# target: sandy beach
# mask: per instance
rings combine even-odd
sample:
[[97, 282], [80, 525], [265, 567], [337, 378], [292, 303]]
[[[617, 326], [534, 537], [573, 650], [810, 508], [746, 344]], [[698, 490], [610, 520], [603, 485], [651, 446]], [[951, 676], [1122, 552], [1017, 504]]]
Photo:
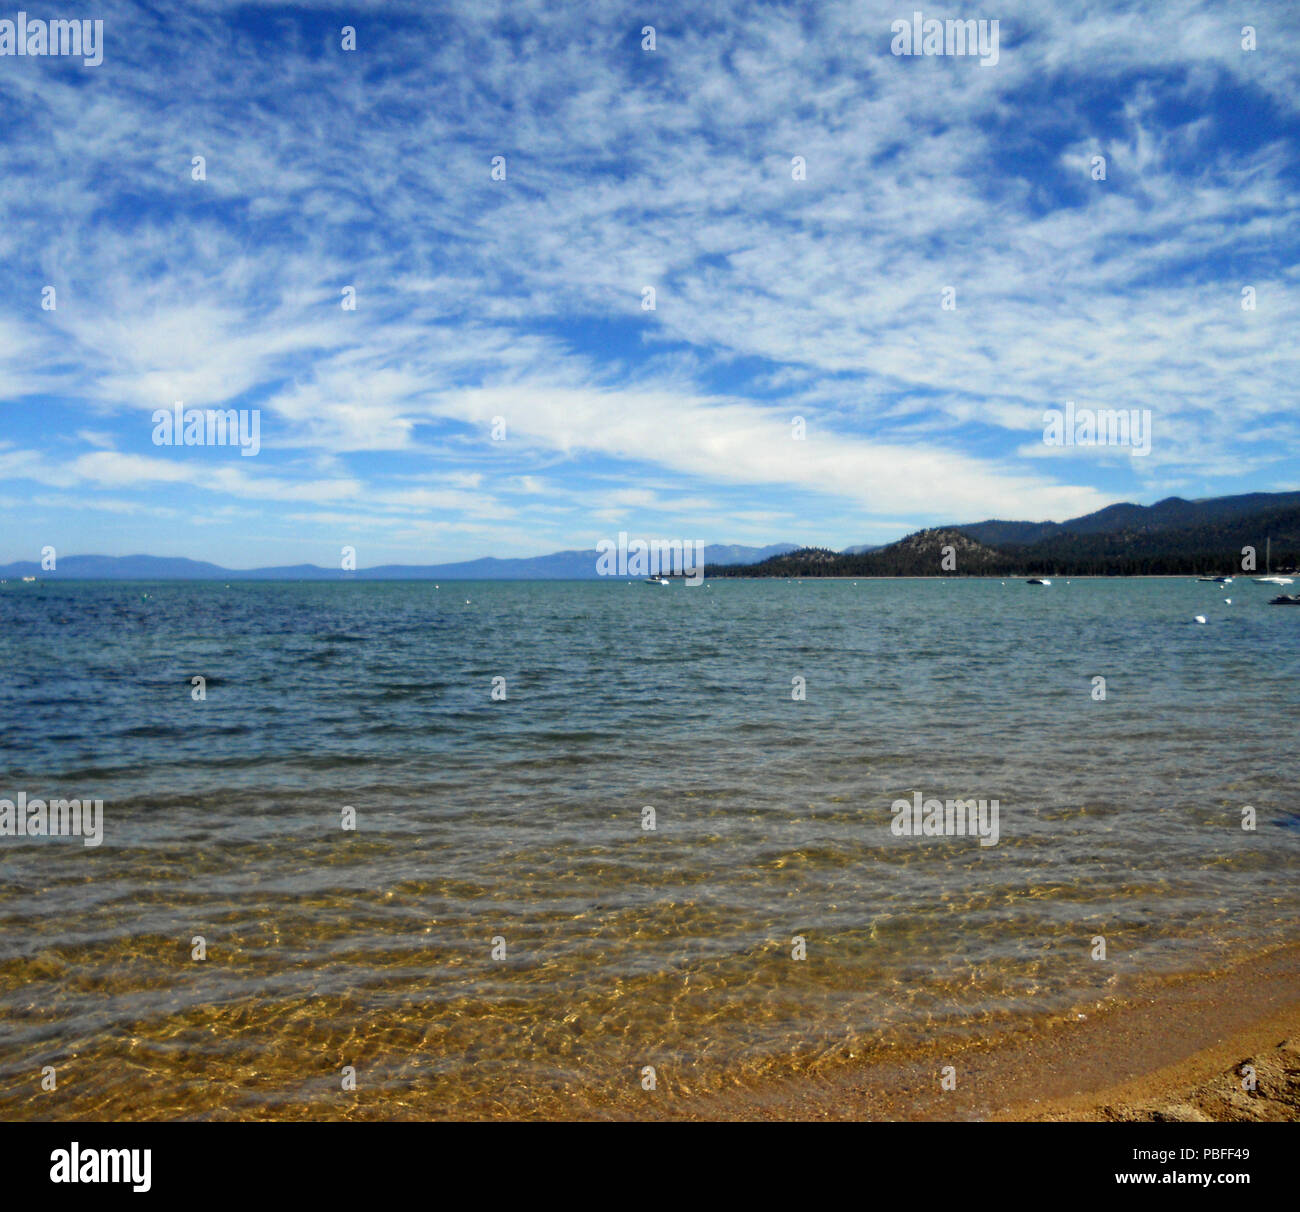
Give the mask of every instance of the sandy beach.
[[[1300, 1121], [1300, 1009], [1294, 1006], [1189, 1057], [1116, 1086], [1042, 1104], [1024, 1105], [998, 1118], [1055, 1121], [1200, 1122]], [[1248, 1092], [1242, 1085], [1246, 1065], [1255, 1069], [1256, 1090]]]
[[[1124, 996], [1066, 1016], [1012, 1026], [996, 1036], [954, 1047], [935, 1046], [900, 1058], [885, 1052], [831, 1074], [708, 1098], [683, 1109], [690, 1118], [872, 1120], [1137, 1121], [1292, 1121], [1300, 1119], [1300, 946], [1288, 946], [1214, 974], [1180, 977], [1144, 994]], [[939, 1076], [946, 1065], [955, 1071], [956, 1089], [942, 1090]], [[1243, 1089], [1244, 1065], [1254, 1068], [1255, 1090]]]

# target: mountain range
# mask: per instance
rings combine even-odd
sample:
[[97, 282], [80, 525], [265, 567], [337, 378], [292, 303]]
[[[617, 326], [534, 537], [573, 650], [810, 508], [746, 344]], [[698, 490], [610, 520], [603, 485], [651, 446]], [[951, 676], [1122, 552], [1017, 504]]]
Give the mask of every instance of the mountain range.
[[1121, 503], [1063, 523], [995, 520], [922, 530], [872, 552], [854, 553], [811, 548], [777, 555], [750, 567], [710, 568], [709, 576], [779, 576], [1112, 575], [1226, 574], [1243, 571], [1243, 548], [1254, 548], [1256, 571], [1264, 573], [1270, 547], [1273, 570], [1293, 569], [1300, 558], [1300, 492], [1257, 493], [1195, 501], [1172, 497], [1150, 506]]
[[[767, 546], [707, 545], [703, 554], [710, 576], [837, 576], [1195, 574], [1240, 571], [1242, 547], [1254, 546], [1263, 573], [1267, 541], [1271, 539], [1274, 569], [1283, 569], [1300, 562], [1300, 492], [1246, 494], [1190, 501], [1175, 496], [1149, 506], [1122, 502], [1065, 522], [992, 520], [920, 530], [886, 546], [856, 545], [840, 551], [782, 543]], [[22, 561], [0, 566], [0, 578], [155, 580], [321, 580], [596, 579], [597, 551], [571, 550], [530, 558], [484, 558], [456, 563], [425, 565], [383, 565], [350, 572], [308, 564], [235, 570], [211, 563], [176, 557], [83, 555], [58, 558], [56, 571], [43, 571], [36, 561]]]
[[[136, 555], [120, 557], [93, 555], [58, 557], [55, 570], [43, 571], [38, 562], [22, 561], [0, 566], [0, 579], [18, 579], [25, 575], [48, 579], [165, 580], [398, 580], [597, 579], [597, 550], [565, 551], [532, 558], [482, 558], [465, 562], [431, 565], [382, 565], [349, 572], [308, 564], [233, 570], [212, 563], [183, 558]], [[760, 547], [737, 545], [705, 545], [704, 552], [705, 565], [745, 566], [797, 550], [796, 544], [786, 543]]]

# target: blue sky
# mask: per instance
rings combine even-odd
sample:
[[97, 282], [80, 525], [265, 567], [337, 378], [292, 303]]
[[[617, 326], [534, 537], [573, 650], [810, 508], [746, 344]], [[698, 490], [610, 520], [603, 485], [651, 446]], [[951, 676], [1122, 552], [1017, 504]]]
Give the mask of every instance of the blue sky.
[[[187, 555], [236, 567], [305, 562], [334, 565], [346, 543], [363, 566], [586, 548], [616, 533], [757, 544], [885, 542], [920, 526], [993, 517], [1067, 518], [1114, 501], [1298, 489], [1300, 10], [1291, 4], [1123, 3], [919, 8], [925, 17], [999, 19], [999, 59], [891, 54], [892, 26], [917, 4], [600, 3], [186, 4], [184, 12], [98, 0], [86, 7], [28, 5], [32, 17], [101, 17], [105, 61], [0, 56], [0, 561], [82, 553]], [[1043, 411], [1076, 407], [1150, 409], [1152, 452], [1044, 445]], [[174, 406], [260, 410], [261, 452], [154, 444], [152, 413]]]

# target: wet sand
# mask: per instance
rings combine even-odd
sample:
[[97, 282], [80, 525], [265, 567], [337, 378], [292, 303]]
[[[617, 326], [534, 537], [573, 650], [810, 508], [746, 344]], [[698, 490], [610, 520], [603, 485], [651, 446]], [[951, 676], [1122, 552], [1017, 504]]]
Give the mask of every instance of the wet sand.
[[[1058, 1121], [1167, 1122], [1201, 1122], [1300, 1121], [1300, 1009], [1292, 1007], [1190, 1057], [1117, 1086], [1043, 1104], [1018, 1108], [998, 1118]], [[1246, 1065], [1254, 1070], [1255, 1089], [1245, 1089]]]
[[[1300, 1120], [1300, 947], [1281, 948], [1219, 973], [1179, 978], [1050, 1020], [1022, 1023], [992, 1037], [946, 1048], [941, 1043], [894, 1058], [886, 1048], [864, 1061], [821, 1076], [781, 1082], [764, 1089], [739, 1089], [678, 1106], [675, 1114], [695, 1118], [854, 1120], [1236, 1121]], [[1255, 1068], [1255, 1091], [1242, 1089], [1244, 1064]], [[950, 1065], [956, 1088], [943, 1089], [941, 1075]]]

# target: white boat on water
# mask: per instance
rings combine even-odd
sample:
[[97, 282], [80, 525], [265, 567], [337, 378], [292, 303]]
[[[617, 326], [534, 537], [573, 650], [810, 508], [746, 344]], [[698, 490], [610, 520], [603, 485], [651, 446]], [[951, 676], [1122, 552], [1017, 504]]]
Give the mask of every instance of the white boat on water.
[[650, 577], [645, 580], [644, 583], [650, 585], [657, 585], [668, 586], [672, 583], [667, 579], [662, 577]]
[[1040, 578], [1029, 578], [1025, 583], [1029, 585], [1042, 586], [1051, 586], [1052, 583], [1050, 579]]
[[1271, 535], [1266, 542], [1266, 576], [1253, 578], [1255, 583], [1282, 586], [1294, 584], [1294, 578], [1271, 574]]

